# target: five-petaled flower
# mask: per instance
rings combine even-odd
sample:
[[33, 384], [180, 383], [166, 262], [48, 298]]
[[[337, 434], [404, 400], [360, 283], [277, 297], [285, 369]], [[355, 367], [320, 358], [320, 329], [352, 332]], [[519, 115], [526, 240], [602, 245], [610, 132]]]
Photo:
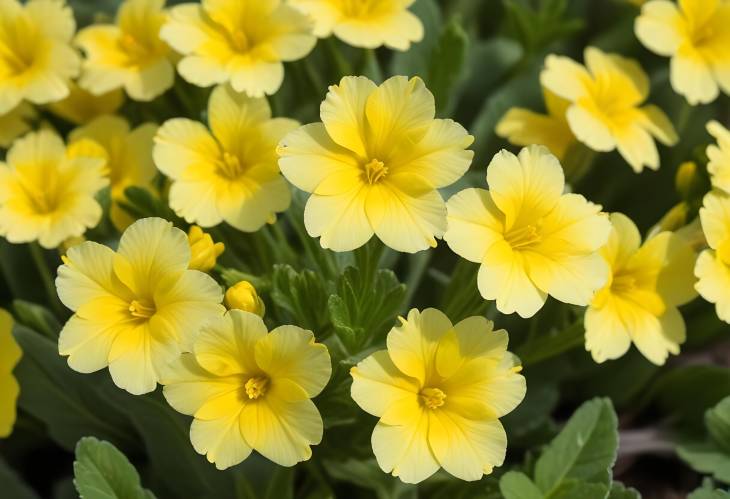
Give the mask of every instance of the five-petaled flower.
[[133, 394], [143, 394], [154, 390], [163, 369], [183, 352], [190, 352], [201, 324], [224, 313], [222, 289], [208, 274], [188, 269], [191, 253], [185, 232], [158, 218], [145, 218], [134, 223], [123, 233], [117, 251], [94, 242], [84, 242], [69, 249], [59, 270], [56, 285], [61, 301], [75, 313], [65, 325], [59, 336], [59, 354], [68, 357], [68, 365], [77, 372], [90, 373], [108, 367], [115, 384]]
[[282, 0], [203, 0], [202, 4], [188, 3], [171, 8], [169, 19], [160, 32], [160, 36], [184, 56], [178, 64], [179, 74], [189, 82], [202, 87], [229, 82], [237, 92], [244, 92], [254, 97], [274, 94], [281, 86], [284, 76], [284, 62], [304, 58], [313, 48], [317, 39], [311, 34], [311, 24], [307, 17]]
[[430, 308], [423, 311], [411, 310], [400, 326], [392, 328], [387, 338], [387, 349], [375, 352], [351, 369], [352, 381], [351, 396], [363, 410], [380, 418], [372, 435], [373, 452], [381, 468], [408, 483], [417, 483], [426, 479], [441, 467], [462, 480], [478, 480], [503, 463], [508, 439], [499, 419], [513, 410], [525, 397], [526, 385], [518, 359], [507, 350], [508, 334], [503, 330], [494, 331], [492, 323], [483, 317], [470, 317], [454, 325], [441, 311]]
[[663, 365], [669, 353], [676, 355], [686, 336], [685, 322], [677, 307], [687, 303], [696, 297], [693, 272], [696, 255], [686, 240], [671, 232], [662, 232], [650, 238], [642, 245], [640, 233], [633, 222], [623, 214], [613, 213], [610, 217], [612, 229], [608, 242], [600, 251], [611, 270], [608, 282], [596, 295], [585, 313], [586, 347], [596, 362], [619, 358], [625, 354], [633, 341], [641, 353], [654, 364]]
[[666, 145], [674, 145], [677, 140], [676, 131], [664, 112], [654, 105], [641, 106], [649, 95], [649, 78], [636, 61], [612, 54], [606, 54], [594, 47], [589, 47], [584, 51], [585, 67], [566, 57], [553, 55], [548, 56], [540, 78], [543, 86], [571, 103], [566, 112], [567, 120], [574, 135], [583, 143], [595, 151], [607, 152], [616, 149], [636, 172], [641, 172], [645, 166], [655, 170], [659, 168], [659, 155], [653, 137]]
[[608, 277], [608, 267], [597, 251], [607, 241], [611, 227], [607, 216], [601, 213], [601, 206], [588, 202], [581, 194], [563, 194], [565, 176], [558, 160], [542, 145], [522, 149], [518, 157], [504, 150], [496, 154], [487, 169], [488, 190], [473, 188], [462, 190], [448, 201], [449, 228], [444, 237], [452, 250], [467, 260], [481, 264], [478, 276], [478, 286], [483, 298], [496, 301], [497, 309], [504, 314], [516, 312], [522, 317], [531, 317], [544, 305], [548, 294], [565, 303], [585, 306], [590, 302], [595, 291], [604, 285]]
[[730, 323], [730, 195], [722, 191], [717, 190], [709, 192], [704, 198], [703, 206], [700, 210], [700, 218], [703, 231], [709, 248], [702, 251], [697, 260], [695, 268], [695, 274], [698, 279], [696, 289], [705, 300], [715, 304], [718, 317], [725, 322]]
[[337, 251], [349, 251], [362, 246], [375, 234], [388, 246], [398, 251], [414, 252], [433, 247], [446, 230], [446, 206], [437, 189], [453, 184], [466, 172], [474, 154], [466, 149], [474, 140], [462, 126], [449, 119], [436, 119], [434, 98], [421, 79], [396, 76], [378, 86], [365, 77], [344, 77], [338, 85], [332, 85], [320, 109], [322, 122], [306, 125], [285, 137], [278, 148], [282, 173], [295, 186], [312, 194], [307, 203], [304, 215], [305, 228], [312, 237], [321, 237], [320, 246]]
[[163, 377], [164, 395], [170, 405], [180, 412], [194, 416], [190, 436], [194, 449], [221, 470], [242, 462], [254, 450], [279, 465], [292, 466], [311, 457], [311, 446], [321, 442], [323, 430], [322, 418], [311, 399], [320, 393], [329, 380], [331, 373], [331, 360], [326, 346], [315, 342], [312, 332], [290, 325], [281, 326], [268, 333], [263, 320], [255, 314], [238, 310], [231, 310], [221, 317], [207, 323], [194, 341], [192, 353], [186, 353], [170, 365]]

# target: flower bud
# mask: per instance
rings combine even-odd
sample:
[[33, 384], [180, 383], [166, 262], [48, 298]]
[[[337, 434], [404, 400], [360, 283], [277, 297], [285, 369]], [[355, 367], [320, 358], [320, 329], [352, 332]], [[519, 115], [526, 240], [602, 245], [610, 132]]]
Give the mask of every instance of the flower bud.
[[210, 234], [206, 233], [197, 225], [192, 225], [188, 233], [188, 240], [191, 250], [191, 259], [189, 265], [190, 269], [206, 272], [210, 271], [216, 264], [217, 257], [221, 255], [225, 248], [224, 244], [220, 242], [215, 244]]
[[265, 310], [265, 306], [253, 285], [247, 281], [241, 281], [228, 289], [225, 294], [225, 304], [228, 309], [237, 309], [253, 313], [263, 317]]
[[675, 176], [675, 188], [683, 200], [691, 200], [697, 198], [701, 198], [708, 189], [706, 182], [699, 170], [698, 165], [692, 161], [687, 161], [680, 165]]

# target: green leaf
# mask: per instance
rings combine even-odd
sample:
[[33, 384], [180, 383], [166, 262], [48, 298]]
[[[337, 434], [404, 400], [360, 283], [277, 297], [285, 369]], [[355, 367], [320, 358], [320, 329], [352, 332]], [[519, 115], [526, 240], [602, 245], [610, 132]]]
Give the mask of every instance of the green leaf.
[[418, 75], [427, 80], [429, 66], [431, 62], [431, 56], [442, 29], [443, 21], [441, 10], [436, 0], [418, 0], [409, 10], [420, 19], [424, 27], [424, 36], [421, 42], [416, 43], [407, 51], [398, 51], [393, 54], [390, 71], [394, 75]]
[[618, 443], [617, 420], [613, 407], [609, 399], [594, 399], [585, 403], [574, 413], [558, 436], [552, 441], [537, 461], [535, 471], [535, 481], [539, 488], [548, 495], [558, 490], [565, 481], [572, 479], [589, 482], [594, 482], [605, 485], [607, 489], [610, 484], [611, 470], [616, 457]]
[[711, 442], [702, 442], [681, 445], [677, 447], [677, 453], [681, 459], [685, 461], [688, 465], [698, 472], [711, 475], [715, 478], [726, 483], [730, 483], [730, 456], [715, 444]]
[[17, 322], [34, 330], [39, 332], [52, 339], [57, 339], [61, 329], [61, 325], [51, 311], [45, 307], [40, 305], [22, 300], [14, 300], [12, 305], [14, 316]]
[[468, 37], [458, 20], [454, 18], [448, 23], [439, 37], [437, 45], [433, 48], [428, 69], [427, 84], [435, 98], [437, 112], [441, 113], [449, 108], [450, 101], [455, 93], [455, 87], [463, 75], [469, 41]]
[[0, 488], [3, 497], [15, 499], [39, 499], [39, 497], [18, 475], [5, 461], [1, 456], [0, 459]]
[[613, 482], [607, 499], [642, 499], [640, 494], [637, 490], [625, 486], [619, 482]]
[[555, 491], [545, 496], [546, 498], [553, 499], [605, 499], [609, 494], [609, 489], [608, 485], [600, 483], [593, 483], [581, 480], [564, 480]]
[[707, 411], [705, 415], [705, 423], [712, 441], [718, 445], [726, 454], [730, 455], [730, 397], [726, 397], [715, 406]]
[[730, 492], [719, 489], [711, 490], [713, 489], [702, 488], [696, 490], [687, 496], [687, 499], [730, 499]]
[[112, 383], [108, 373], [80, 374], [71, 370], [63, 357], [59, 356], [56, 343], [24, 326], [16, 324], [13, 333], [23, 352], [23, 356], [15, 371], [20, 387], [19, 407], [44, 423], [51, 438], [67, 450], [72, 450], [80, 437], [92, 435], [111, 441], [121, 448], [137, 450], [139, 446], [135, 434], [128, 421], [109, 402], [106, 392], [117, 389]]
[[75, 485], [81, 499], [151, 499], [155, 497], [150, 491], [142, 488], [139, 475], [135, 469], [123, 454], [108, 442], [99, 440], [93, 437], [85, 437], [78, 442], [75, 452], [76, 458], [74, 465]]
[[328, 305], [335, 331], [345, 344], [353, 351], [357, 351], [374, 339], [382, 337], [392, 327], [405, 296], [405, 286], [400, 283], [392, 271], [381, 269], [376, 271], [371, 279], [367, 279], [370, 273], [354, 267], [347, 267], [337, 284], [337, 294], [330, 297]]
[[329, 320], [327, 313], [328, 292], [325, 287], [325, 283], [319, 275], [310, 270], [295, 271], [291, 266], [278, 264], [273, 267], [271, 298], [274, 305], [280, 311], [289, 315], [286, 319], [291, 320], [302, 328], [312, 330], [319, 339], [329, 329]]
[[398, 479], [382, 471], [374, 459], [361, 460], [348, 459], [341, 461], [329, 460], [324, 463], [325, 469], [334, 478], [373, 491], [378, 499], [403, 499], [417, 497], [417, 488], [413, 485], [405, 484]]
[[504, 474], [501, 478], [499, 484], [500, 490], [505, 499], [543, 499], [543, 493], [528, 476], [520, 472], [511, 471]]
[[159, 217], [172, 221], [176, 225], [181, 225], [181, 220], [170, 208], [165, 201], [156, 196], [148, 189], [135, 186], [130, 186], [125, 189], [124, 194], [126, 199], [118, 204], [134, 218]]
[[517, 354], [522, 362], [523, 366], [530, 366], [554, 357], [566, 351], [573, 349], [583, 344], [584, 340], [585, 329], [582, 320], [578, 320], [569, 327], [562, 331], [552, 331], [546, 334], [539, 336], [535, 339], [523, 345], [517, 350]]

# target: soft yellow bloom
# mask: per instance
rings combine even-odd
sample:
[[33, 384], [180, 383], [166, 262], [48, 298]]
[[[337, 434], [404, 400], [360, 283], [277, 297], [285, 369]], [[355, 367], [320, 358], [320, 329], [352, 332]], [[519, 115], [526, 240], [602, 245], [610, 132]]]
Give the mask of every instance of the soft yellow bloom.
[[10, 147], [14, 140], [20, 136], [30, 131], [31, 127], [29, 122], [36, 118], [37, 113], [34, 108], [28, 102], [22, 102], [6, 114], [0, 114], [0, 148], [6, 148]]
[[48, 129], [28, 134], [15, 142], [8, 152], [5, 163], [0, 162], [0, 234], [13, 243], [23, 243], [37, 241], [45, 248], [54, 248], [67, 238], [82, 235], [87, 229], [96, 226], [102, 215], [102, 209], [94, 195], [108, 184], [102, 159], [72, 155], [66, 148], [61, 138]]
[[718, 317], [725, 322], [730, 323], [730, 195], [721, 191], [712, 191], [705, 196], [700, 213], [701, 223], [709, 248], [703, 251], [697, 260], [695, 268], [695, 275], [699, 280], [696, 285], [696, 289], [705, 300], [715, 304]]
[[96, 155], [105, 161], [110, 180], [112, 204], [110, 210], [110, 217], [116, 228], [121, 231], [128, 227], [134, 220], [118, 203], [125, 201], [125, 189], [131, 186], [146, 187], [153, 191], [152, 182], [156, 172], [152, 157], [153, 141], [157, 128], [156, 124], [146, 123], [132, 130], [124, 117], [104, 115], [94, 119], [86, 125], [73, 130], [69, 137], [72, 147], [82, 140], [90, 140], [101, 147], [96, 153], [86, 150], [85, 155]]
[[241, 281], [226, 290], [224, 302], [229, 309], [237, 309], [253, 313], [261, 317], [265, 315], [265, 305], [252, 284], [247, 281]]
[[224, 221], [242, 231], [251, 232], [259, 230], [265, 223], [274, 221], [277, 213], [287, 210], [291, 200], [290, 190], [277, 165], [276, 145], [284, 135], [298, 126], [296, 121], [284, 118], [271, 118], [270, 108], [265, 98], [252, 98], [234, 91], [227, 84], [214, 89], [208, 102], [208, 118], [210, 131], [201, 123], [184, 118], [171, 119], [164, 123], [155, 137], [154, 160], [158, 168], [172, 180], [169, 196], [170, 205], [176, 213], [190, 223], [195, 223], [203, 227], [212, 227]]
[[717, 145], [712, 144], [707, 147], [706, 152], [709, 161], [707, 167], [709, 173], [710, 173], [712, 185], [730, 194], [730, 131], [724, 127], [718, 122], [713, 120], [707, 124], [707, 130], [717, 141]]
[[716, 99], [721, 88], [725, 94], [730, 94], [730, 19], [730, 3], [726, 0], [679, 0], [679, 5], [667, 0], [653, 0], [644, 4], [640, 15], [635, 21], [635, 33], [645, 47], [657, 54], [671, 58], [670, 67], [670, 81], [674, 90], [685, 97], [690, 104], [708, 103]]
[[80, 86], [96, 95], [103, 94], [122, 87], [132, 99], [140, 101], [149, 101], [162, 94], [174, 84], [174, 69], [170, 57], [170, 49], [159, 37], [160, 29], [166, 19], [163, 0], [125, 0], [118, 9], [115, 24], [92, 25], [80, 31], [75, 41], [86, 53], [82, 74], [79, 81]]
[[210, 234], [203, 231], [199, 226], [194, 225], [190, 227], [188, 234], [188, 242], [190, 246], [192, 255], [189, 268], [206, 272], [208, 272], [215, 267], [217, 258], [222, 254], [225, 249], [224, 243], [220, 242], [214, 242]]
[[463, 175], [471, 163], [473, 152], [466, 149], [474, 140], [462, 126], [450, 120], [436, 119], [434, 98], [421, 79], [395, 76], [379, 86], [364, 77], [344, 77], [338, 85], [331, 86], [321, 109], [322, 123], [307, 124], [284, 138], [278, 149], [282, 173], [295, 186], [312, 194], [307, 203], [304, 215], [305, 228], [312, 237], [320, 237], [320, 246], [338, 251], [348, 251], [362, 246], [375, 234], [388, 246], [399, 251], [414, 252], [436, 246], [436, 238], [440, 238], [446, 229], [446, 206], [437, 189], [451, 185]]
[[576, 139], [569, 127], [566, 116], [567, 110], [571, 103], [543, 87], [544, 99], [548, 114], [546, 115], [534, 112], [527, 109], [517, 107], [509, 109], [496, 126], [495, 133], [499, 136], [505, 138], [514, 145], [525, 146], [536, 144], [546, 146], [560, 161], [564, 160], [568, 148], [575, 143]]
[[614, 212], [611, 216], [612, 230], [608, 242], [601, 252], [611, 270], [610, 278], [604, 288], [598, 292], [585, 313], [586, 347], [596, 362], [619, 358], [627, 352], [632, 341], [643, 355], [654, 364], [663, 365], [670, 353], [676, 355], [686, 337], [685, 323], [677, 307], [687, 303], [696, 297], [693, 269], [696, 255], [688, 243], [672, 232], [662, 232], [650, 238], [642, 246], [640, 233], [634, 224], [627, 216]]
[[333, 34], [340, 39], [354, 47], [375, 48], [384, 45], [389, 48], [402, 51], [408, 50], [412, 42], [420, 42], [424, 34], [424, 28], [419, 18], [407, 10], [416, 0], [290, 0], [290, 4], [311, 16], [315, 23], [314, 34], [320, 38], [327, 38]]
[[69, 44], [75, 30], [75, 23], [71, 9], [66, 5], [64, 0], [30, 0], [23, 5], [16, 0], [1, 0], [0, 5], [0, 114], [5, 114], [25, 100], [38, 104], [43, 104], [60, 100], [68, 95], [68, 80], [78, 74], [81, 59]]
[[641, 106], [649, 95], [649, 81], [646, 74], [636, 61], [611, 54], [606, 54], [594, 47], [587, 47], [584, 56], [587, 68], [566, 57], [553, 55], [548, 56], [540, 78], [542, 85], [559, 96], [571, 102], [566, 115], [571, 130], [580, 141], [595, 151], [607, 152], [616, 149], [637, 173], [646, 167], [657, 170], [659, 166], [659, 156], [653, 137], [667, 145], [673, 145], [677, 140], [676, 131], [664, 112], [654, 105]]
[[235, 90], [256, 97], [274, 94], [282, 84], [284, 73], [283, 62], [301, 59], [313, 49], [317, 39], [311, 34], [311, 25], [307, 18], [282, 0], [203, 0], [202, 4], [188, 3], [172, 7], [169, 20], [162, 29], [159, 35], [184, 56], [178, 65], [179, 74], [191, 83], [203, 87], [229, 82]]
[[261, 318], [248, 312], [233, 310], [206, 325], [195, 340], [192, 353], [185, 353], [168, 368], [163, 378], [164, 396], [172, 407], [182, 413], [194, 416], [190, 436], [194, 448], [219, 469], [225, 469], [241, 462], [254, 450], [279, 465], [292, 466], [311, 457], [311, 446], [322, 441], [323, 421], [311, 399], [321, 392], [331, 376], [331, 360], [326, 346], [315, 342], [312, 332], [293, 326], [280, 326], [269, 333]]
[[392, 328], [387, 338], [387, 350], [376, 351], [350, 370], [353, 380], [351, 396], [362, 409], [380, 419], [374, 430], [371, 441], [380, 468], [407, 483], [418, 483], [429, 477], [441, 467], [458, 478], [471, 481], [479, 479], [503, 463], [506, 451], [507, 437], [499, 419], [513, 410], [525, 397], [526, 385], [518, 359], [507, 350], [508, 334], [503, 330], [494, 331], [492, 323], [483, 317], [470, 317], [454, 325], [441, 311], [431, 308], [422, 311], [411, 310], [401, 326]]
[[16, 404], [20, 389], [18, 384], [12, 373], [14, 368], [20, 360], [22, 353], [14, 339], [12, 333], [13, 322], [12, 317], [7, 311], [0, 309], [0, 437], [7, 437], [11, 432], [16, 419]]
[[516, 156], [504, 150], [496, 154], [487, 169], [488, 190], [473, 188], [464, 190], [453, 196], [448, 203], [449, 227], [444, 237], [452, 250], [467, 260], [481, 264], [478, 276], [479, 291], [485, 299], [494, 300], [499, 311], [506, 314], [517, 312], [522, 318], [531, 317], [543, 306], [548, 294], [562, 302], [584, 306], [592, 300], [594, 292], [604, 285], [608, 277], [608, 267], [597, 251], [607, 241], [611, 227], [607, 216], [601, 212], [601, 206], [594, 204], [577, 194], [564, 194], [564, 176], [560, 162], [543, 146], [529, 146]]
[[115, 384], [135, 395], [154, 391], [162, 369], [183, 352], [191, 352], [194, 338], [204, 322], [223, 313], [221, 287], [206, 273], [188, 269], [191, 254], [185, 233], [163, 219], [147, 218], [136, 222], [123, 233], [117, 252], [94, 242], [86, 242], [70, 248], [58, 273], [56, 284], [60, 300], [75, 313], [60, 332], [58, 353], [68, 357], [68, 365], [77, 372], [90, 373], [108, 367]]
[[124, 92], [119, 88], [97, 96], [83, 89], [73, 82], [69, 82], [70, 93], [66, 98], [58, 102], [53, 103], [48, 106], [49, 110], [56, 115], [74, 124], [79, 125], [85, 124], [99, 116], [107, 114], [113, 114], [121, 107], [124, 102]]

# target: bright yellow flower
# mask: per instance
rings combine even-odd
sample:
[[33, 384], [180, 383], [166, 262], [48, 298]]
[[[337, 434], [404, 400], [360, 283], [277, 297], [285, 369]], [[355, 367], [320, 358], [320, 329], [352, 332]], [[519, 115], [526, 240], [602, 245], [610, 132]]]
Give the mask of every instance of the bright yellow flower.
[[466, 259], [480, 264], [478, 284], [481, 295], [488, 300], [496, 300], [497, 310], [506, 314], [516, 312], [523, 318], [531, 317], [543, 306], [548, 294], [562, 302], [584, 306], [590, 302], [595, 291], [604, 285], [608, 277], [608, 267], [597, 251], [607, 241], [611, 227], [607, 216], [601, 212], [601, 206], [594, 204], [577, 194], [564, 194], [564, 176], [560, 162], [542, 145], [522, 149], [518, 157], [504, 150], [496, 154], [487, 169], [488, 190], [473, 188], [464, 190], [453, 196], [448, 203], [449, 228], [444, 238], [454, 252]]
[[619, 358], [625, 354], [633, 341], [641, 353], [654, 364], [663, 365], [669, 353], [677, 355], [686, 336], [685, 322], [677, 307], [687, 303], [696, 297], [693, 270], [696, 255], [688, 243], [678, 235], [670, 232], [662, 232], [650, 238], [642, 246], [640, 233], [634, 224], [627, 216], [614, 212], [611, 216], [612, 230], [608, 242], [601, 252], [611, 269], [610, 279], [603, 289], [598, 292], [585, 313], [586, 347], [596, 362]]
[[548, 114], [546, 115], [534, 112], [527, 109], [517, 107], [509, 109], [496, 126], [495, 133], [499, 136], [505, 138], [514, 145], [525, 146], [536, 144], [545, 146], [560, 160], [564, 160], [567, 150], [576, 140], [567, 122], [566, 113], [571, 103], [543, 87], [544, 99]]
[[194, 225], [190, 227], [188, 234], [188, 240], [192, 255], [189, 268], [204, 272], [208, 272], [215, 267], [217, 258], [222, 254], [225, 249], [224, 243], [220, 242], [214, 242], [210, 234], [203, 231], [199, 226]]
[[344, 77], [338, 85], [331, 86], [321, 109], [322, 123], [307, 124], [284, 138], [279, 147], [279, 164], [285, 177], [297, 187], [312, 194], [307, 203], [304, 215], [305, 228], [312, 237], [320, 237], [320, 246], [337, 251], [348, 251], [362, 246], [375, 234], [388, 246], [398, 251], [413, 252], [433, 247], [446, 230], [446, 206], [437, 189], [451, 185], [463, 175], [471, 163], [473, 152], [466, 149], [474, 140], [462, 126], [450, 120], [435, 119], [434, 98], [421, 79], [396, 76], [378, 86], [365, 77]]
[[96, 117], [107, 114], [113, 114], [121, 107], [124, 102], [124, 92], [119, 88], [97, 96], [83, 89], [73, 82], [69, 82], [70, 93], [66, 98], [58, 102], [53, 103], [48, 106], [49, 110], [56, 115], [76, 125], [82, 125], [87, 123]]
[[730, 194], [730, 131], [724, 127], [718, 122], [713, 120], [707, 124], [707, 130], [717, 141], [717, 145], [711, 145], [707, 147], [706, 151], [709, 161], [707, 167], [711, 177], [712, 185]]
[[507, 350], [508, 334], [503, 330], [494, 331], [492, 323], [483, 317], [470, 317], [454, 325], [441, 311], [431, 308], [422, 311], [411, 310], [401, 326], [392, 328], [387, 338], [387, 350], [376, 351], [350, 370], [353, 380], [351, 396], [362, 409], [380, 419], [374, 430], [371, 441], [380, 468], [407, 483], [418, 483], [429, 477], [441, 467], [458, 478], [471, 481], [479, 479], [503, 463], [506, 451], [507, 437], [499, 419], [513, 410], [525, 397], [526, 385], [518, 359]]
[[135, 395], [154, 391], [162, 369], [183, 352], [191, 351], [194, 338], [204, 322], [223, 313], [221, 287], [206, 273], [188, 269], [191, 254], [185, 233], [163, 219], [147, 218], [136, 222], [123, 233], [117, 252], [94, 242], [86, 242], [69, 249], [59, 270], [56, 284], [60, 300], [75, 313], [60, 332], [58, 353], [68, 357], [68, 365], [77, 372], [90, 373], [108, 367], [115, 384]]
[[[153, 140], [158, 126], [148, 122], [130, 131], [130, 126], [124, 117], [105, 115], [96, 118], [86, 125], [73, 130], [69, 136], [72, 146], [80, 140], [88, 139], [101, 146], [97, 154], [105, 161], [110, 180], [112, 205], [110, 211], [110, 217], [116, 228], [123, 232], [135, 219], [121, 208], [119, 203], [125, 201], [125, 188], [132, 186], [146, 187], [153, 190], [152, 181], [156, 174], [156, 170], [152, 158]], [[90, 152], [86, 155], [94, 154]]]
[[8, 152], [5, 163], [0, 162], [0, 234], [13, 243], [23, 243], [37, 241], [45, 248], [54, 248], [67, 238], [82, 235], [87, 229], [96, 226], [102, 215], [102, 208], [95, 199], [96, 193], [108, 184], [102, 158], [73, 156], [67, 150], [61, 138], [49, 130], [30, 133], [16, 141]]
[[158, 168], [172, 180], [169, 196], [170, 205], [178, 215], [203, 227], [212, 227], [224, 221], [241, 231], [252, 232], [261, 228], [265, 223], [274, 221], [277, 213], [287, 209], [291, 200], [290, 190], [285, 180], [281, 177], [277, 163], [276, 146], [279, 140], [298, 125], [296, 121], [284, 118], [271, 118], [270, 108], [265, 98], [253, 98], [234, 92], [227, 84], [214, 89], [208, 102], [208, 119], [211, 132], [201, 123], [187, 119], [179, 118], [169, 120], [163, 124], [155, 138], [154, 161]]
[[174, 84], [174, 69], [170, 58], [170, 49], [159, 37], [160, 29], [166, 19], [166, 14], [163, 9], [165, 0], [125, 0], [118, 9], [115, 25], [109, 24], [92, 25], [80, 31], [75, 41], [86, 53], [79, 85], [96, 95], [103, 94], [122, 87], [132, 99], [140, 101], [149, 101], [162, 94]]
[[306, 17], [281, 0], [203, 0], [202, 4], [188, 3], [173, 7], [170, 12], [170, 20], [162, 27], [161, 37], [184, 56], [178, 65], [179, 74], [191, 83], [203, 87], [229, 82], [237, 92], [244, 92], [254, 97], [274, 94], [282, 84], [284, 73], [283, 62], [301, 59], [313, 49], [317, 39], [311, 34], [311, 26]]
[[225, 295], [224, 302], [229, 309], [237, 309], [253, 313], [261, 317], [265, 315], [265, 305], [252, 284], [247, 281], [240, 281], [226, 291]]
[[730, 31], [727, 27], [730, 23], [730, 3], [726, 0], [680, 0], [678, 5], [671, 1], [663, 0], [653, 0], [644, 4], [640, 15], [635, 21], [635, 33], [645, 47], [657, 54], [671, 58], [670, 69], [670, 81], [674, 90], [685, 97], [690, 104], [708, 103], [716, 99], [721, 88], [725, 94], [730, 94]]
[[705, 196], [700, 213], [701, 224], [709, 247], [700, 254], [695, 267], [695, 275], [699, 280], [695, 287], [700, 295], [708, 301], [715, 304], [718, 317], [725, 322], [730, 323], [730, 195], [720, 191], [712, 191]]
[[75, 30], [75, 23], [71, 9], [65, 5], [65, 0], [30, 0], [22, 5], [16, 0], [1, 0], [0, 5], [0, 114], [5, 114], [17, 106], [23, 99], [38, 104], [43, 104], [60, 100], [68, 95], [68, 80], [78, 74], [81, 59], [69, 44]]
[[607, 152], [616, 149], [637, 173], [646, 166], [656, 170], [659, 166], [659, 156], [653, 137], [667, 145], [673, 145], [677, 140], [675, 129], [663, 111], [653, 105], [641, 106], [649, 94], [649, 81], [646, 74], [636, 61], [611, 54], [606, 54], [594, 47], [587, 47], [584, 56], [587, 68], [566, 57], [550, 55], [546, 58], [545, 67], [541, 74], [542, 85], [559, 96], [571, 102], [566, 114], [571, 130], [580, 141], [595, 151]]
[[331, 362], [327, 348], [322, 344], [316, 343], [312, 332], [293, 326], [280, 326], [269, 333], [261, 318], [248, 312], [234, 310], [206, 325], [194, 341], [193, 353], [184, 354], [168, 368], [163, 378], [164, 396], [172, 407], [182, 413], [194, 416], [190, 432], [191, 441], [196, 451], [204, 456], [219, 469], [225, 469], [241, 462], [254, 450], [279, 465], [292, 466], [311, 457], [311, 446], [321, 442], [324, 422], [311, 399], [321, 392], [331, 376]]
[[290, 4], [311, 16], [315, 23], [314, 34], [320, 38], [327, 38], [333, 34], [345, 42], [355, 47], [376, 48], [384, 45], [389, 48], [402, 51], [408, 50], [412, 42], [419, 42], [423, 38], [424, 30], [420, 19], [407, 10], [416, 0], [290, 0]]
[[16, 419], [16, 404], [20, 389], [18, 384], [12, 373], [14, 368], [20, 360], [22, 353], [19, 347], [15, 341], [12, 334], [13, 320], [11, 315], [6, 311], [0, 308], [0, 437], [7, 437], [11, 432]]
[[6, 148], [10, 147], [14, 140], [20, 136], [30, 131], [31, 127], [29, 122], [36, 118], [37, 114], [33, 106], [26, 102], [22, 102], [6, 114], [0, 114], [0, 148]]

